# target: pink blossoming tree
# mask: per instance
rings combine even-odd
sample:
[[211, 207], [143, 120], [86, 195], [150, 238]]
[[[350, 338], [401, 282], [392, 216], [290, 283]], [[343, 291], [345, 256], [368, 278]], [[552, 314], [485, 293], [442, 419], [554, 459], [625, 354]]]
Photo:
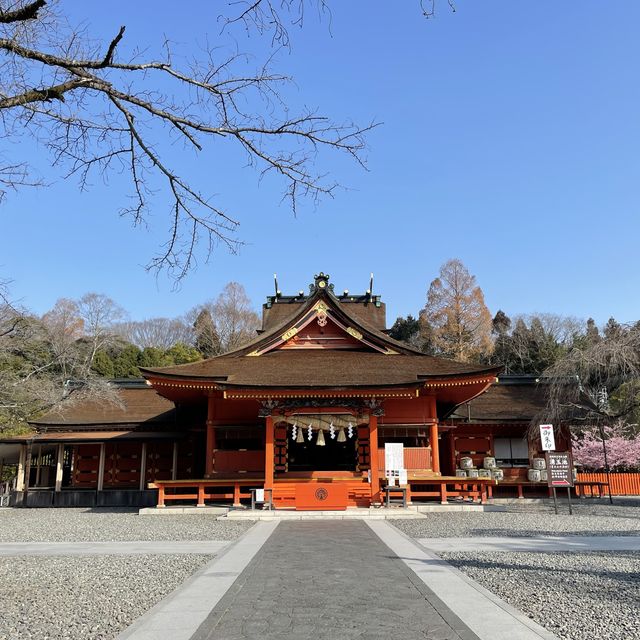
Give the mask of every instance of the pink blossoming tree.
[[[640, 470], [640, 437], [631, 438], [623, 437], [620, 427], [604, 427], [608, 462], [612, 471], [635, 471]], [[603, 470], [605, 466], [602, 440], [597, 432], [592, 433], [588, 432], [583, 435], [573, 437], [573, 451], [575, 463], [582, 466], [586, 471], [596, 471]]]

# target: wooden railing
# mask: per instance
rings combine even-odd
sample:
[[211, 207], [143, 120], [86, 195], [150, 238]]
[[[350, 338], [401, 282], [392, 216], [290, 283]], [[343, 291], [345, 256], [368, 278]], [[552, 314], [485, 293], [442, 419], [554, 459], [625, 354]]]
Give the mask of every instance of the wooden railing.
[[[620, 473], [616, 472], [610, 474], [610, 487], [612, 495], [640, 495], [640, 473]], [[578, 473], [577, 477], [578, 481], [607, 483], [608, 479], [606, 473]], [[590, 495], [590, 489], [587, 489], [587, 495]]]
[[239, 506], [241, 499], [251, 499], [251, 493], [247, 489], [256, 488], [263, 488], [265, 479], [245, 479], [207, 480], [176, 480], [158, 481], [148, 484], [149, 489], [158, 489], [158, 499], [157, 508], [165, 508], [165, 502], [178, 500], [197, 501], [196, 507], [205, 507], [205, 500], [232, 500], [234, 506]]

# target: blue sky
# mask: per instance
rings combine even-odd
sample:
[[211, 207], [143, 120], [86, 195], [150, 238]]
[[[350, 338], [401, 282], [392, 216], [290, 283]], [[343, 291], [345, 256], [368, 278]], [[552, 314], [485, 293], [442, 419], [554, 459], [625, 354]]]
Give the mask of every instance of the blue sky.
[[[48, 173], [49, 188], [12, 195], [0, 207], [0, 276], [12, 278], [12, 294], [37, 313], [47, 311], [58, 297], [78, 297], [88, 291], [106, 292], [137, 318], [177, 315], [218, 293], [229, 280], [242, 282], [257, 307], [272, 290], [274, 271], [284, 293], [305, 288], [319, 270], [330, 273], [337, 289], [364, 290], [373, 270], [376, 290], [387, 303], [389, 325], [397, 315], [416, 314], [424, 304], [428, 286], [445, 260], [458, 256], [476, 276], [492, 313], [501, 308], [509, 314], [551, 312], [605, 321], [611, 314], [621, 321], [639, 320], [640, 154], [640, 87], [638, 83], [640, 3], [630, 0], [604, 4], [590, 0], [525, 2], [457, 0], [454, 14], [441, 1], [436, 19], [422, 19], [417, 2], [352, 1], [332, 3], [331, 22], [308, 16], [303, 30], [291, 29], [292, 48], [277, 55], [277, 69], [296, 78], [286, 94], [292, 105], [315, 107], [334, 118], [384, 123], [369, 135], [368, 172], [339, 156], [321, 155], [318, 165], [349, 188], [315, 206], [302, 206], [296, 218], [280, 199], [282, 185], [271, 178], [258, 183], [257, 175], [224, 147], [207, 149], [199, 159], [184, 153], [179, 160], [182, 172], [193, 174], [241, 223], [238, 237], [247, 243], [236, 256], [220, 248], [207, 264], [202, 263], [174, 290], [172, 280], [143, 270], [165, 238], [165, 208], [158, 202], [147, 228], [133, 228], [130, 219], [118, 216], [126, 194], [119, 178], [80, 194], [76, 182]], [[220, 34], [217, 3], [198, 3], [138, 2], [87, 3], [71, 0], [60, 3], [72, 22], [84, 20], [90, 32], [106, 39], [126, 23], [125, 43], [153, 47], [167, 34], [188, 52], [203, 40], [250, 51], [259, 59], [268, 50], [268, 40], [240, 32]], [[26, 147], [45, 164], [44, 149]]]

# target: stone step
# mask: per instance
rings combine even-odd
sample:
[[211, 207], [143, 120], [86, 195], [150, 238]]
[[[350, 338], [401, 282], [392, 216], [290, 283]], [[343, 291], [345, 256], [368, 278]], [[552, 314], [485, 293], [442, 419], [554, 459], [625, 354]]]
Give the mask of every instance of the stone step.
[[415, 509], [392, 508], [388, 509], [351, 509], [336, 511], [314, 511], [276, 510], [232, 510], [218, 519], [223, 520], [259, 520], [263, 521], [284, 520], [351, 519], [372, 519], [381, 520], [395, 518], [406, 518], [421, 519], [425, 517]]

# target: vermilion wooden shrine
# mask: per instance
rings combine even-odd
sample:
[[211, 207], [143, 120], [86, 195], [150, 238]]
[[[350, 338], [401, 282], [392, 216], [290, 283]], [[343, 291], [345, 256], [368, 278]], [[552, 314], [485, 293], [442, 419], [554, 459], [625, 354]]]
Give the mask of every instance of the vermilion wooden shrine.
[[[197, 363], [168, 368], [143, 370], [143, 375], [160, 395], [180, 406], [206, 405], [206, 440], [204, 450], [204, 478], [223, 482], [232, 479], [253, 483], [248, 474], [259, 475], [265, 490], [272, 494], [274, 507], [320, 508], [343, 508], [380, 502], [381, 461], [380, 450], [382, 442], [399, 434], [406, 447], [411, 481], [432, 479], [441, 475], [438, 439], [439, 423], [459, 405], [484, 392], [494, 381], [499, 369], [464, 364], [425, 355], [389, 337], [385, 332], [384, 306], [377, 295], [336, 295], [327, 275], [320, 273], [311, 285], [309, 295], [269, 297], [263, 309], [263, 326], [257, 338], [237, 351]], [[199, 502], [207, 492], [203, 485]]]
[[249, 498], [249, 489], [265, 489], [275, 508], [336, 509], [380, 503], [384, 482], [384, 444], [403, 442], [410, 497], [446, 500], [450, 494], [481, 497], [471, 486], [490, 481], [452, 478], [462, 454], [479, 460], [514, 441], [525, 453], [501, 456], [512, 469], [506, 480], [521, 478], [538, 446], [526, 440], [525, 431], [538, 399], [533, 381], [515, 380], [513, 386], [493, 385], [500, 368], [478, 366], [425, 355], [387, 336], [384, 302], [370, 291], [362, 295], [337, 294], [327, 275], [319, 273], [307, 292], [285, 297], [277, 291], [263, 306], [263, 325], [256, 338], [238, 350], [192, 364], [142, 371], [146, 381], [122, 384], [123, 407], [80, 402], [59, 413], [46, 415], [34, 424], [38, 434], [6, 440], [0, 446], [14, 447], [18, 462], [18, 495], [31, 487], [29, 505], [78, 505], [153, 504], [181, 500], [201, 504], [223, 501], [238, 503]]

